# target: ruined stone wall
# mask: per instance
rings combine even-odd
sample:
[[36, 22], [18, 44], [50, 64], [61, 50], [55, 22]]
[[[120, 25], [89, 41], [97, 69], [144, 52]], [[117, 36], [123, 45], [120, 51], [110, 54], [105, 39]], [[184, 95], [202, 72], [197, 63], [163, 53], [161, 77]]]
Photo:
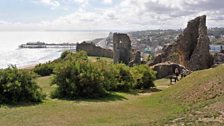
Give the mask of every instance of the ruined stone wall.
[[140, 51], [136, 51], [132, 54], [133, 56], [132, 60], [133, 58], [132, 62], [133, 60], [133, 63], [137, 65], [141, 64], [141, 52]]
[[206, 20], [206, 16], [205, 15], [198, 17], [193, 20], [189, 21], [186, 29], [184, 29], [183, 33], [178, 37], [177, 42], [168, 46], [163, 48], [163, 53], [156, 57], [151, 65], [155, 65], [155, 64], [164, 62], [169, 61], [183, 65], [187, 68], [191, 70], [198, 70], [210, 68], [212, 65], [212, 57], [209, 52], [209, 39], [207, 33]]
[[206, 69], [212, 66], [212, 58], [209, 52], [209, 39], [207, 33], [206, 20], [206, 16], [204, 15], [199, 17], [198, 17], [193, 20], [189, 21], [187, 27], [184, 31], [182, 35], [180, 35], [177, 41], [178, 49], [179, 53], [181, 57], [180, 59], [180, 63], [192, 70], [197, 70]]
[[113, 45], [114, 55], [113, 60], [114, 58], [114, 63], [124, 63], [128, 65], [131, 60], [131, 41], [128, 35], [126, 34], [118, 33], [114, 33], [113, 36]]
[[176, 63], [180, 64], [178, 63], [180, 63], [179, 60], [180, 56], [179, 58], [179, 54], [177, 50], [177, 45], [176, 43], [172, 43], [174, 44], [166, 45], [164, 46], [162, 50], [162, 53], [157, 56], [151, 64], [150, 62], [150, 66], [160, 63], [166, 62], [168, 61]]
[[131, 55], [131, 60], [128, 65], [131, 67], [135, 65], [140, 65], [141, 63], [141, 52], [133, 49]]
[[105, 49], [95, 45], [96, 44], [92, 43], [82, 42], [84, 43], [77, 44], [76, 51], [86, 51], [87, 53], [87, 55], [92, 56], [104, 57], [113, 58], [113, 51], [109, 49]]

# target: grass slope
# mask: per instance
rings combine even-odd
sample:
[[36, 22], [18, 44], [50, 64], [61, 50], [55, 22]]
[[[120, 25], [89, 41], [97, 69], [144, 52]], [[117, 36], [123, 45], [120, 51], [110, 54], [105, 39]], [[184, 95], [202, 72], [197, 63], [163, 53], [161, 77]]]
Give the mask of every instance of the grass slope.
[[[83, 126], [87, 125], [96, 126], [107, 125], [111, 126], [130, 125], [136, 126], [147, 125], [162, 125], [166, 124], [171, 125], [180, 125], [184, 124], [189, 125], [222, 125], [223, 116], [221, 112], [224, 112], [224, 94], [223, 90], [224, 84], [224, 65], [219, 66], [219, 67], [212, 69], [195, 72], [190, 75], [169, 88], [167, 88], [169, 81], [165, 79], [159, 80], [154, 83], [163, 91], [151, 93], [135, 93], [131, 94], [123, 93], [114, 93], [110, 95], [110, 97], [94, 100], [82, 100], [72, 101], [52, 99], [48, 97], [43, 104], [22, 106], [2, 106], [0, 109], [0, 125], [7, 126], [43, 126]], [[48, 95], [54, 88], [49, 85], [51, 77], [43, 77], [37, 79], [38, 84], [42, 87], [44, 92]]]
[[168, 100], [178, 103], [184, 107], [185, 107], [186, 112], [177, 118], [171, 121], [171, 124], [188, 125], [224, 125], [224, 65], [221, 65], [216, 68], [209, 69], [195, 72], [190, 75], [177, 83], [177, 84], [166, 90], [160, 93], [155, 95], [155, 99], [160, 99], [165, 101]]

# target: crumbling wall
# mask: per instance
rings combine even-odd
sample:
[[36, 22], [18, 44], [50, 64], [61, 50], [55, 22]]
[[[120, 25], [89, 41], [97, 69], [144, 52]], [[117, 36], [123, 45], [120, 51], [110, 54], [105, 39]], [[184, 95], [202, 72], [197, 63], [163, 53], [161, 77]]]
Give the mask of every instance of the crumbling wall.
[[132, 58], [130, 59], [132, 59], [129, 63], [128, 65], [131, 67], [135, 65], [140, 65], [141, 63], [141, 52], [139, 51], [133, 50], [132, 53]]
[[141, 52], [139, 51], [135, 51], [133, 55], [134, 55], [133, 58], [133, 60], [134, 64], [138, 65], [141, 64]]
[[177, 41], [178, 49], [179, 53], [181, 54], [180, 63], [192, 70], [197, 70], [206, 69], [212, 66], [212, 58], [209, 52], [209, 39], [207, 33], [206, 20], [206, 16], [204, 15], [199, 17], [198, 17], [193, 20], [189, 21], [187, 27], [184, 31], [183, 34], [180, 35]]
[[176, 43], [172, 43], [174, 44], [165, 45], [162, 50], [162, 53], [156, 56], [153, 62], [149, 64], [151, 65], [150, 66], [160, 63], [166, 62], [168, 61], [176, 63], [180, 64], [178, 63], [180, 63], [179, 60], [179, 54], [177, 50], [177, 45]]
[[128, 65], [131, 60], [131, 41], [128, 35], [126, 34], [118, 33], [114, 33], [113, 36], [113, 49], [114, 53], [113, 60], [114, 58], [114, 63], [123, 63], [127, 65]]
[[105, 49], [95, 45], [96, 44], [92, 43], [82, 42], [84, 43], [77, 44], [76, 51], [86, 51], [87, 53], [87, 55], [92, 56], [104, 57], [113, 58], [113, 51], [109, 49]]
[[155, 64], [164, 62], [169, 61], [176, 63], [178, 63], [184, 66], [188, 69], [193, 70], [198, 70], [210, 68], [212, 65], [212, 57], [209, 52], [209, 39], [207, 33], [206, 20], [206, 16], [204, 15], [199, 17], [198, 17], [188, 22], [187, 28], [185, 29], [184, 30], [182, 34], [178, 36], [177, 42], [168, 46], [163, 48], [163, 53], [156, 57], [152, 65], [156, 65]]

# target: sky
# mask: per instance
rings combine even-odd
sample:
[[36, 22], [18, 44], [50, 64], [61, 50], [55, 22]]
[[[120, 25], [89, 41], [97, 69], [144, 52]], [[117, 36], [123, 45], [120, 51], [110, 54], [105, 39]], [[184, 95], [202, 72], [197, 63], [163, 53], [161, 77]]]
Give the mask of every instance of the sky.
[[224, 0], [0, 0], [0, 30], [89, 30], [87, 31], [96, 30], [127, 30], [131, 31], [138, 30], [161, 29], [180, 29], [184, 28], [189, 20], [201, 15], [207, 15], [207, 23], [208, 27], [224, 27]]

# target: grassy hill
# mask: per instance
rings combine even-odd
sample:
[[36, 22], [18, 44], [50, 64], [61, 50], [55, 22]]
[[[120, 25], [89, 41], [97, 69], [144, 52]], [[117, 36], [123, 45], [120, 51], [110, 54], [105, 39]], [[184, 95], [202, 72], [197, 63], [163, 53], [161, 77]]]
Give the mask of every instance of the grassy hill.
[[[201, 125], [224, 125], [224, 64], [216, 68], [195, 72], [178, 82], [176, 85], [168, 86], [169, 81], [165, 79], [155, 81], [157, 87], [162, 91], [154, 92], [145, 91], [143, 92], [134, 92], [129, 94], [116, 92], [112, 93], [110, 97], [94, 100], [85, 99], [73, 101], [53, 99], [48, 97], [43, 103], [35, 105], [5, 106], [0, 106], [0, 125], [7, 126], [28, 126], [32, 125], [37, 126], [76, 126], [82, 125], [101, 126], [107, 125], [111, 126], [128, 125], [138, 126], [147, 125], [163, 125], [165, 124], [170, 125], [174, 124]], [[38, 78], [36, 81], [42, 87], [44, 92], [48, 95], [55, 88], [50, 86], [52, 76]]]
[[187, 107], [187, 111], [186, 113], [175, 120], [173, 120], [173, 123], [177, 123], [181, 124], [183, 123], [187, 124], [206, 125], [223, 125], [224, 123], [224, 65], [221, 65], [216, 68], [200, 71], [195, 72], [189, 76], [185, 78], [174, 86], [168, 89], [161, 94], [163, 96], [168, 99], [172, 99], [178, 102]]

